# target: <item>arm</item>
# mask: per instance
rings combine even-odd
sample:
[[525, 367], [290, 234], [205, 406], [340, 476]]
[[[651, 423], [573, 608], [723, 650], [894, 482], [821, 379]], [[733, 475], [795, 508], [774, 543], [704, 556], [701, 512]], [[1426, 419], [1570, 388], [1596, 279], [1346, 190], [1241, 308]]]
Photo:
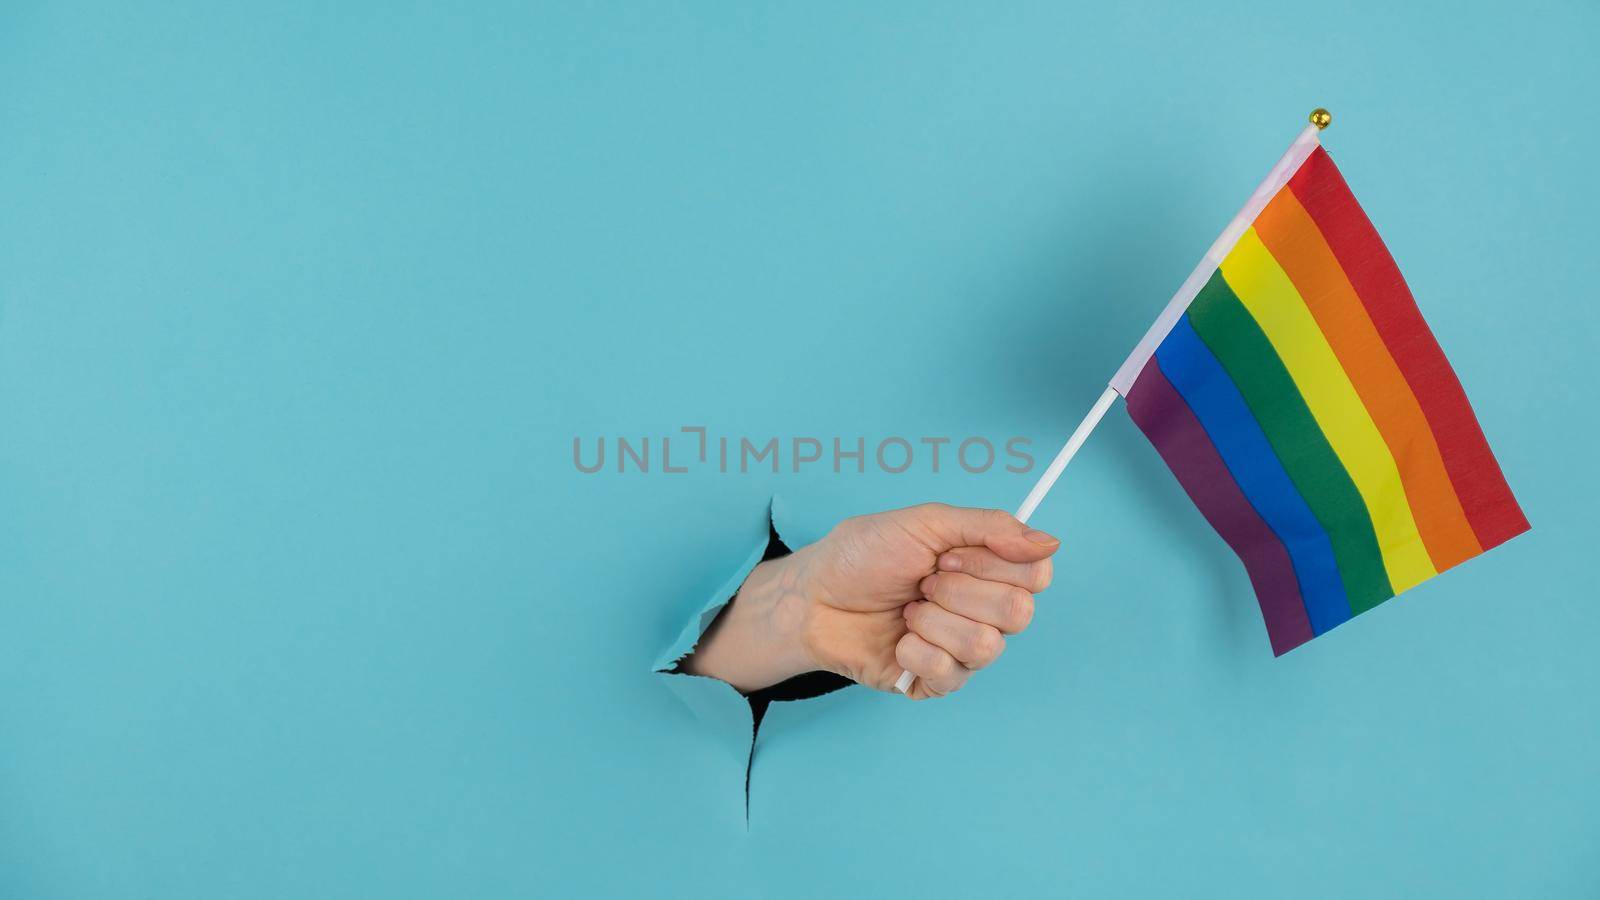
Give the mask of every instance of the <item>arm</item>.
[[829, 671], [886, 692], [903, 669], [919, 676], [909, 695], [915, 700], [944, 695], [960, 688], [973, 672], [993, 662], [1005, 648], [1004, 635], [1021, 632], [1031, 619], [1034, 595], [1048, 586], [1057, 539], [1027, 527], [1005, 512], [929, 504], [844, 520], [823, 539], [786, 557], [764, 561], [750, 573], [732, 602], [682, 664], [682, 671], [717, 678], [747, 693], [809, 671]]

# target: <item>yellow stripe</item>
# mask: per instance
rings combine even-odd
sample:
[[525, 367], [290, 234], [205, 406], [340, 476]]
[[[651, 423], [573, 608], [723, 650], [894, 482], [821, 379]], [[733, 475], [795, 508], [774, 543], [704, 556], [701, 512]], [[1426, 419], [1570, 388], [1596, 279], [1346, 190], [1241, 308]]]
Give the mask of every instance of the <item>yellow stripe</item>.
[[1437, 574], [1416, 526], [1394, 458], [1323, 333], [1295, 287], [1251, 227], [1220, 266], [1224, 278], [1268, 337], [1333, 449], [1345, 467], [1368, 509], [1392, 587], [1397, 594]]

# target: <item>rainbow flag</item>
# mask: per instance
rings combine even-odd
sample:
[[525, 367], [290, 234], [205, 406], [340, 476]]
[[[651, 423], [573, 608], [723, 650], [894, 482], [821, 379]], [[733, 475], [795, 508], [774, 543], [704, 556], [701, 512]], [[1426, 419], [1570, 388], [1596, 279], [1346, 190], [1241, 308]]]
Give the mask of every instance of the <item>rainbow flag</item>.
[[1256, 593], [1276, 656], [1432, 577], [1529, 529], [1456, 376], [1419, 311], [1395, 262], [1318, 139], [1317, 129], [1308, 126], [1217, 242], [1112, 381], [1128, 410], [1205, 518], [1242, 560]]

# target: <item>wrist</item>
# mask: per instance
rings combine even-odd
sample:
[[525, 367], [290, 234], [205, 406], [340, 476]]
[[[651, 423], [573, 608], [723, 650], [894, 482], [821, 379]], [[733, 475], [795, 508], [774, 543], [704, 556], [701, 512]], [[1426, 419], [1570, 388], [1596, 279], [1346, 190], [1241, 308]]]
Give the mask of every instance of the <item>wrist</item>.
[[808, 574], [809, 554], [803, 549], [787, 556], [765, 561], [756, 567], [741, 590], [741, 599], [748, 590], [751, 602], [746, 609], [761, 619], [755, 642], [773, 665], [773, 671], [782, 675], [775, 682], [822, 668], [811, 638], [811, 623], [814, 606]]
[[686, 672], [717, 678], [746, 693], [776, 684], [795, 676], [822, 668], [810, 637], [811, 601], [808, 590], [807, 557], [802, 552], [760, 563], [747, 578], [732, 602], [702, 639], [693, 654], [683, 663]]

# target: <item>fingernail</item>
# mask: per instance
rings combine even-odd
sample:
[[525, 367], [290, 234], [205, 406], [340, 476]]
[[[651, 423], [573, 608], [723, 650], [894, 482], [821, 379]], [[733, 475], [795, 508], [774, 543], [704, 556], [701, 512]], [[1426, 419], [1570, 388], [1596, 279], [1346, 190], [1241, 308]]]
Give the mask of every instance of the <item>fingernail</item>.
[[1046, 546], [1052, 546], [1060, 543], [1058, 539], [1042, 531], [1036, 530], [1030, 530], [1025, 535], [1029, 540], [1035, 543]]
[[960, 571], [962, 567], [962, 560], [960, 556], [954, 553], [947, 552], [941, 555], [938, 560], [938, 568], [945, 571]]
[[925, 597], [930, 590], [935, 577], [935, 575], [930, 574], [920, 581], [918, 587], [919, 590]]
[[902, 613], [904, 618], [909, 621], [913, 612], [913, 607], [917, 605], [917, 601], [906, 604], [902, 609]]

